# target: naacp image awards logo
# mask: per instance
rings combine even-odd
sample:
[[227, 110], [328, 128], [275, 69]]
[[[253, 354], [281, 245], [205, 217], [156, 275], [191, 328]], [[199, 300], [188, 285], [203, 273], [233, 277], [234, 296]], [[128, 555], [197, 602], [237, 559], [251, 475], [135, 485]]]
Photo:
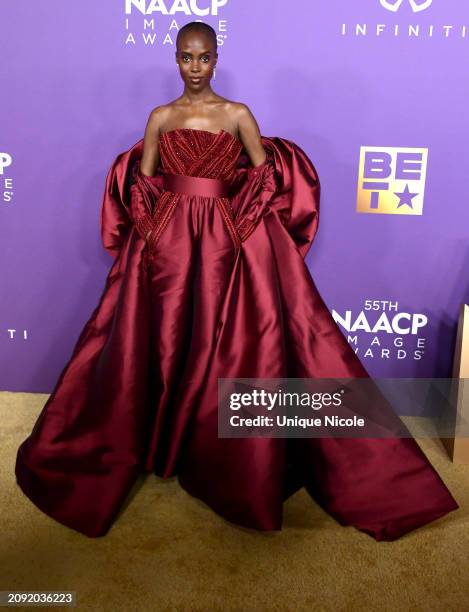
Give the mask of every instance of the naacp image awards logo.
[[125, 35], [124, 42], [126, 46], [134, 47], [138, 45], [151, 46], [175, 46], [176, 37], [179, 30], [188, 20], [195, 21], [206, 21], [216, 30], [218, 46], [223, 46], [228, 36], [228, 25], [227, 20], [223, 18], [223, 8], [227, 5], [229, 0], [125, 0], [125, 14], [124, 21]]

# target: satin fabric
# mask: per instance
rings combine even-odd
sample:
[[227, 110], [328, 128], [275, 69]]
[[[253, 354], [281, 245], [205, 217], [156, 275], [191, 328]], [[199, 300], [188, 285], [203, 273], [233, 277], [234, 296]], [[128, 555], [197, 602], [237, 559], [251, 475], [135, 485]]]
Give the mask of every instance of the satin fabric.
[[227, 197], [230, 192], [230, 182], [217, 179], [171, 174], [164, 174], [163, 183], [163, 189], [176, 193], [182, 193], [190, 195], [200, 195], [208, 197]]
[[[72, 354], [31, 433], [17, 451], [16, 478], [23, 492], [49, 516], [93, 538], [107, 533], [138, 475], [144, 471], [165, 478], [176, 475], [182, 487], [232, 523], [260, 530], [281, 530], [283, 502], [303, 485], [316, 502], [342, 525], [352, 525], [378, 540], [392, 540], [459, 507], [457, 503], [414, 439], [278, 438], [217, 438], [217, 377], [341, 377], [369, 376], [329, 313], [304, 262], [318, 227], [320, 186], [315, 167], [297, 144], [279, 137], [261, 137], [268, 158], [259, 167], [252, 167], [240, 142], [227, 132], [179, 129], [161, 135], [161, 166], [154, 178], [140, 172], [143, 139], [116, 158], [108, 173], [101, 213], [101, 231], [104, 247], [115, 257], [99, 303], [81, 333]], [[168, 192], [164, 176], [168, 173], [231, 182], [230, 197]]]

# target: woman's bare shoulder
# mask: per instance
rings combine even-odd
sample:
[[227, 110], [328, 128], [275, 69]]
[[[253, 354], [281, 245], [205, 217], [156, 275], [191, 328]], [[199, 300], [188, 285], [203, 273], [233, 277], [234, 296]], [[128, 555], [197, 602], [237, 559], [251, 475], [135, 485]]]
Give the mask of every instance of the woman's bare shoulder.
[[174, 114], [175, 116], [175, 106], [171, 101], [170, 103], [164, 104], [157, 106], [151, 110], [148, 119], [148, 124], [152, 132], [156, 134], [160, 133], [160, 131], [164, 130], [164, 126], [171, 123], [171, 119]]
[[226, 109], [232, 112], [237, 113], [242, 113], [245, 109], [249, 110], [247, 105], [244, 103], [239, 101], [227, 99], [220, 96], [220, 102], [226, 105]]
[[243, 122], [255, 120], [254, 116], [251, 111], [249, 107], [246, 103], [240, 101], [234, 100], [230, 100], [225, 98], [222, 102], [222, 108], [219, 109], [222, 110], [222, 114], [226, 114], [226, 117], [233, 122], [238, 126]]
[[159, 105], [152, 109], [149, 115], [149, 119], [150, 119], [156, 122], [159, 121], [163, 121], [169, 117], [171, 110], [171, 103], [165, 104]]
[[230, 114], [238, 123], [244, 120], [254, 119], [254, 116], [248, 105], [244, 102], [227, 100], [227, 110]]

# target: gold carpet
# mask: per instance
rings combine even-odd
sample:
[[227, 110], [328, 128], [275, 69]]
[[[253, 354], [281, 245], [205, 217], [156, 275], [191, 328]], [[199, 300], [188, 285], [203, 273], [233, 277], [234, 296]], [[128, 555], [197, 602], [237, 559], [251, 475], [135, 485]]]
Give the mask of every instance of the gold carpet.
[[438, 442], [426, 439], [419, 442], [460, 505], [460, 509], [393, 542], [378, 542], [351, 527], [341, 527], [315, 503], [303, 488], [284, 503], [284, 526], [282, 532], [264, 533], [238, 527], [222, 519], [202, 502], [189, 496], [178, 484], [176, 477], [166, 481], [150, 474], [142, 479], [108, 534], [101, 538], [88, 538], [56, 522], [37, 509], [22, 493], [15, 481], [14, 468], [17, 446], [28, 435], [48, 395], [44, 394], [12, 393], [0, 393], [1, 444], [0, 481], [0, 590], [74, 590], [77, 595], [77, 610], [90, 611], [295, 611], [364, 611], [461, 612], [469, 609], [469, 466], [453, 465]]

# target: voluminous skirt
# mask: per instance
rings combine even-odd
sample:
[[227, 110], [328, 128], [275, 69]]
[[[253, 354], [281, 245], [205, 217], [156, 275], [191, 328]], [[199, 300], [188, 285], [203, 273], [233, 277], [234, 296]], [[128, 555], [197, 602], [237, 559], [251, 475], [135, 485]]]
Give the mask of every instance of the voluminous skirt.
[[[328, 311], [303, 260], [316, 233], [319, 211], [319, 180], [312, 164], [300, 147], [285, 139], [262, 137], [269, 158], [261, 166], [249, 169], [246, 154], [240, 154], [232, 182], [234, 191], [230, 198], [169, 192], [162, 187], [161, 176], [147, 178], [138, 170], [143, 141], [118, 157], [108, 173], [102, 211], [102, 234], [105, 247], [115, 256], [100, 301], [79, 336], [77, 343], [29, 437], [19, 446], [15, 474], [20, 488], [41, 510], [58, 521], [91, 537], [105, 535], [139, 474], [146, 471], [164, 477], [177, 476], [182, 487], [232, 523], [260, 530], [281, 530], [283, 501], [304, 485], [313, 499], [342, 525], [351, 525], [379, 540], [392, 540], [459, 507], [455, 500], [414, 439], [284, 438], [218, 438], [218, 378], [349, 378], [369, 376]], [[225, 135], [216, 142], [229, 149]]]

